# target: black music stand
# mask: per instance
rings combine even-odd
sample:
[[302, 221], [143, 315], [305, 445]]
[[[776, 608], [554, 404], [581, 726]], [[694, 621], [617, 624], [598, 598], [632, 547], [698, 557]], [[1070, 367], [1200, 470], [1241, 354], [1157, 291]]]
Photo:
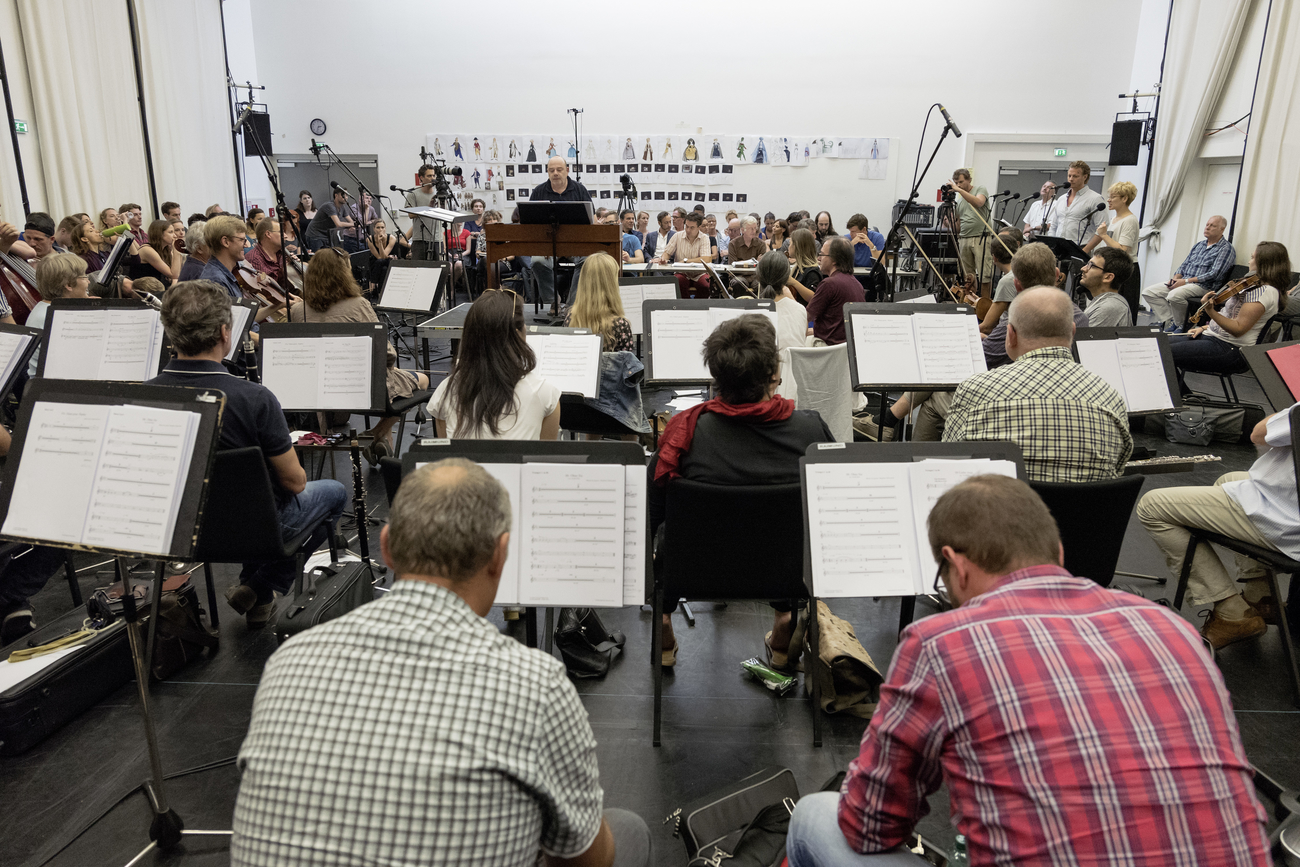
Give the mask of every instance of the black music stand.
[[1162, 362], [1165, 383], [1173, 406], [1166, 408], [1129, 411], [1130, 416], [1164, 413], [1173, 411], [1184, 405], [1177, 379], [1177, 374], [1167, 336], [1159, 327], [1141, 326], [1123, 328], [1080, 328], [1076, 330], [1071, 350], [1075, 360], [1081, 364], [1079, 346], [1080, 342], [1105, 341], [1112, 341], [1120, 339], [1148, 339], [1156, 341]]
[[[594, 221], [594, 209], [591, 201], [517, 201], [517, 208], [519, 225], [551, 225], [551, 230], [553, 272], [558, 276], [558, 258], [557, 250], [560, 225], [592, 225]], [[553, 285], [555, 300], [553, 304], [559, 302], [558, 288]], [[576, 283], [571, 289], [571, 293], [576, 290]], [[540, 291], [538, 297], [540, 302]]]
[[[742, 299], [681, 299], [676, 301], [660, 300], [645, 300], [642, 306], [646, 375], [644, 384], [648, 386], [683, 385], [687, 386], [708, 387], [712, 381], [711, 377], [666, 377], [656, 372], [655, 363], [656, 358], [654, 341], [651, 327], [654, 312], [660, 310], [697, 310], [703, 312], [711, 308], [730, 308], [766, 313], [774, 311], [774, 302], [770, 300]], [[699, 345], [702, 352], [703, 339]]]
[[0, 400], [8, 395], [25, 376], [32, 356], [41, 346], [43, 334], [42, 330], [25, 326], [0, 323], [0, 335], [12, 335], [21, 341], [26, 338], [25, 342], [18, 346], [7, 362], [7, 367], [0, 367]]
[[[398, 260], [390, 260], [378, 298], [374, 304], [376, 311], [388, 326], [390, 337], [405, 345], [400, 329], [405, 324], [409, 313], [436, 315], [455, 293], [447, 293], [452, 271], [452, 263], [441, 260]], [[389, 298], [389, 285], [396, 272], [406, 279], [408, 270], [417, 284], [427, 283], [428, 269], [437, 269], [435, 285], [431, 292], [426, 285], [418, 285], [414, 291], [402, 293], [400, 297]], [[394, 322], [388, 311], [399, 312], [402, 321]], [[417, 339], [415, 323], [411, 322], [413, 341]], [[409, 348], [413, 359], [416, 352], [413, 343]]]
[[1253, 345], [1241, 347], [1242, 354], [1261, 386], [1273, 410], [1278, 413], [1287, 410], [1300, 399], [1293, 394], [1290, 388], [1282, 378], [1268, 353], [1273, 350], [1284, 349], [1295, 346], [1300, 346], [1300, 339], [1278, 343]]
[[[143, 302], [135, 299], [117, 298], [63, 298], [52, 301], [46, 315], [42, 342], [45, 349], [39, 358], [37, 376], [43, 378], [47, 376], [46, 369], [52, 353], [53, 345], [51, 339], [56, 323], [64, 312], [105, 311], [122, 310], [145, 311], [151, 309]], [[157, 364], [153, 367], [151, 377], [160, 373], [165, 366], [169, 356], [166, 337], [164, 332], [158, 344], [159, 350]], [[112, 380], [101, 377], [80, 376], [79, 379], [106, 381], [145, 381], [143, 380]], [[159, 319], [159, 313], [153, 310], [153, 316]], [[159, 320], [158, 327], [161, 332], [161, 324]]]
[[[149, 682], [153, 649], [167, 561], [192, 559], [202, 522], [207, 483], [218, 441], [225, 396], [217, 390], [66, 380], [36, 380], [29, 384], [19, 414], [0, 489], [0, 514], [11, 515], [11, 504], [23, 465], [23, 455], [35, 405], [39, 402], [104, 406], [136, 405], [196, 414], [196, 436], [180, 492], [181, 502], [172, 535], [164, 550], [140, 550], [51, 539], [0, 531], [1, 539], [113, 556], [122, 586], [123, 615], [133, 658], [152, 776], [143, 784], [153, 812], [149, 833], [151, 843], [130, 863], [136, 863], [152, 849], [172, 850], [184, 836], [230, 835], [231, 831], [186, 831], [181, 817], [169, 806], [164, 789], [164, 774], [149, 702]], [[154, 560], [151, 612], [146, 635], [132, 587], [132, 574], [125, 562], [129, 559]], [[82, 471], [93, 478], [94, 465]]]

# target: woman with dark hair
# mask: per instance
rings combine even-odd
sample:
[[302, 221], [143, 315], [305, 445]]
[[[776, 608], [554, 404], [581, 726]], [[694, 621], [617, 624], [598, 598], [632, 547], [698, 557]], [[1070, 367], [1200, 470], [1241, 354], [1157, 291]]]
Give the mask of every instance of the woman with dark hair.
[[805, 307], [795, 299], [790, 266], [787, 257], [778, 251], [770, 251], [759, 260], [755, 274], [759, 300], [774, 299], [777, 316], [777, 343], [779, 351], [798, 346], [805, 346], [808, 319]]
[[811, 230], [800, 228], [793, 231], [787, 253], [796, 280], [799, 285], [797, 300], [801, 300], [804, 304], [811, 300], [823, 276], [820, 270], [818, 256], [820, 247]]
[[819, 245], [824, 242], [826, 238], [835, 236], [837, 234], [832, 222], [831, 215], [826, 211], [822, 211], [817, 214], [815, 222], [816, 224], [816, 240]]
[[116, 208], [109, 207], [102, 210], [99, 214], [99, 228], [102, 230], [112, 228], [121, 224], [122, 220]]
[[560, 390], [536, 371], [536, 358], [524, 335], [522, 298], [509, 290], [485, 292], [473, 303], [465, 319], [458, 355], [452, 373], [439, 385], [427, 407], [436, 420], [437, 436], [457, 439], [548, 440], [558, 439]]
[[[85, 222], [74, 228], [71, 233], [70, 250], [84, 259], [87, 265], [87, 271], [91, 273], [99, 271], [104, 265], [112, 245], [105, 241], [100, 232], [93, 223]], [[131, 246], [131, 257], [123, 262], [129, 266], [132, 261], [138, 262], [138, 246], [132, 241]]]
[[[1252, 275], [1259, 277], [1259, 285], [1241, 292], [1228, 299], [1221, 310], [1216, 312], [1211, 305], [1205, 312], [1211, 323], [1191, 328], [1186, 334], [1170, 336], [1169, 343], [1182, 395], [1191, 393], [1184, 380], [1185, 371], [1221, 374], [1246, 372], [1248, 365], [1239, 348], [1255, 344], [1263, 327], [1278, 310], [1281, 298], [1290, 288], [1291, 266], [1287, 248], [1279, 242], [1265, 241], [1258, 244], [1250, 257], [1248, 278]], [[1208, 292], [1202, 297], [1202, 303], [1211, 300], [1216, 293]]]
[[789, 224], [787, 220], [782, 219], [773, 221], [768, 230], [767, 239], [769, 250], [787, 254], [790, 245]]
[[295, 234], [299, 237], [305, 236], [308, 225], [316, 215], [312, 192], [305, 190], [301, 190], [299, 196], [299, 205], [293, 211], [297, 225]]
[[142, 277], [152, 277], [159, 280], [165, 287], [169, 287], [178, 279], [182, 265], [182, 257], [174, 250], [175, 230], [168, 220], [156, 220], [150, 223], [148, 231], [148, 244], [140, 247], [138, 261], [130, 265], [128, 270], [129, 276], [132, 280]]
[[[776, 331], [766, 316], [744, 315], [722, 322], [704, 342], [703, 355], [718, 396], [672, 416], [659, 440], [658, 450], [649, 465], [648, 506], [651, 539], [665, 519], [666, 486], [674, 477], [727, 486], [791, 484], [800, 481], [799, 460], [811, 444], [835, 439], [818, 413], [810, 410], [796, 410], [793, 402], [776, 394], [781, 379]], [[792, 641], [795, 624], [791, 604], [773, 603], [777, 610], [773, 631], [764, 638], [769, 662], [776, 668], [792, 668], [798, 658], [798, 642]], [[662, 625], [662, 665], [674, 666], [678, 651], [669, 614], [665, 613]]]

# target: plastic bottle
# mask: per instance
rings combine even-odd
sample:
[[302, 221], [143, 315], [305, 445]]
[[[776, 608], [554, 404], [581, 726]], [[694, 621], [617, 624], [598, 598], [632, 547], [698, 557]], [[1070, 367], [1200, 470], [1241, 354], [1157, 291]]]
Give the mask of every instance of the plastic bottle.
[[968, 864], [967, 843], [966, 839], [963, 834], [958, 834], [955, 839], [953, 857], [950, 863], [954, 865], [963, 864]]

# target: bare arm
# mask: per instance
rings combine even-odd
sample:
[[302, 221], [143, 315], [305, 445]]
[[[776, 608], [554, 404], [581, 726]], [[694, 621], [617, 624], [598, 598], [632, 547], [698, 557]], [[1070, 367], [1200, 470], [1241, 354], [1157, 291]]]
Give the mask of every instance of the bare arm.
[[615, 851], [614, 839], [606, 821], [602, 818], [601, 826], [595, 839], [586, 851], [572, 858], [564, 859], [546, 856], [545, 863], [549, 867], [610, 867], [614, 861]]
[[548, 415], [543, 420], [540, 440], [559, 440], [560, 414], [561, 410], [558, 402], [556, 408]]
[[270, 466], [276, 479], [283, 488], [295, 495], [300, 493], [305, 489], [307, 482], [306, 474], [298, 459], [295, 448], [291, 447], [287, 452], [269, 459]]
[[1267, 427], [1270, 420], [1278, 415], [1281, 415], [1290, 410], [1263, 418], [1253, 429], [1251, 435], [1251, 442], [1257, 445], [1262, 446], [1267, 445], [1266, 441]]
[[[1241, 336], [1249, 332], [1262, 315], [1265, 309], [1263, 304], [1258, 302], [1247, 302], [1239, 309], [1237, 318], [1229, 319], [1213, 309], [1207, 310], [1207, 315], [1222, 328], [1234, 336]], [[1214, 293], [1206, 293], [1202, 300], [1207, 300]]]

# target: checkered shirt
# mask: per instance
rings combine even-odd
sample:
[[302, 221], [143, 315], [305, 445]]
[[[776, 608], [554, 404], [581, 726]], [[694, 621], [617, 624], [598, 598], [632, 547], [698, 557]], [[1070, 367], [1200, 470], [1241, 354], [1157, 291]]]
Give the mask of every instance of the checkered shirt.
[[533, 865], [540, 850], [557, 857], [571, 858], [589, 849], [600, 827], [602, 807], [594, 740], [584, 708], [559, 661], [503, 635], [452, 592], [424, 581], [402, 580], [385, 597], [291, 639], [269, 660], [255, 699], [249, 732], [238, 757], [243, 776], [234, 816], [232, 865], [390, 865]]
[[1048, 347], [1027, 352], [1012, 364], [972, 376], [962, 383], [954, 394], [943, 437], [944, 442], [977, 441], [1013, 441], [1022, 449], [1028, 479], [1047, 482], [1082, 482], [1111, 479], [1121, 475], [1133, 447], [1124, 400], [1109, 384], [1074, 361], [1067, 347]]
[[1236, 251], [1226, 239], [1222, 239], [1212, 247], [1203, 239], [1192, 247], [1188, 255], [1175, 272], [1185, 277], [1195, 277], [1198, 284], [1204, 287], [1205, 291], [1218, 291], [1226, 281], [1228, 275], [1236, 261]]
[[925, 618], [903, 630], [874, 715], [842, 787], [838, 821], [849, 845], [859, 853], [885, 852], [903, 841], [928, 809], [925, 798], [946, 781], [956, 829], [968, 839], [969, 864], [1160, 867], [1203, 865], [1269, 865], [1264, 812], [1254, 795], [1252, 775], [1222, 676], [1193, 628], [1167, 609], [1130, 594], [1106, 589], [1052, 566], [1036, 566], [1008, 574], [992, 589], [954, 610]]

